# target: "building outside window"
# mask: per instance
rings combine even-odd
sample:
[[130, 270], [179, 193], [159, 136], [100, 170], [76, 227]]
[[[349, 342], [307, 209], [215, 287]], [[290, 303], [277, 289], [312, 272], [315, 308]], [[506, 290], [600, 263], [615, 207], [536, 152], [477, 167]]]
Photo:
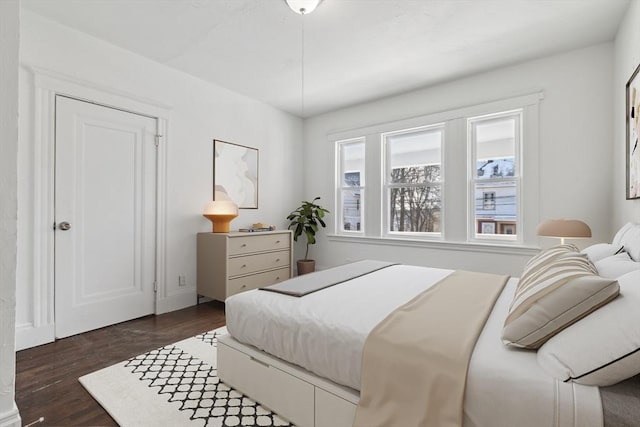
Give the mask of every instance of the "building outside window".
[[488, 192], [483, 192], [483, 205], [482, 209], [485, 210], [495, 210], [495, 201], [496, 193], [493, 191], [486, 191]]

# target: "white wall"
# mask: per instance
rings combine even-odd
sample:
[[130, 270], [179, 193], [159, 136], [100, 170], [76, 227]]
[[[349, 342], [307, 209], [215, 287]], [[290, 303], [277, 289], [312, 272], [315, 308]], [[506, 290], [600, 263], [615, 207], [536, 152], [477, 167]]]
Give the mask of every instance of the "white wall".
[[[166, 224], [166, 289], [163, 296], [165, 309], [175, 309], [196, 303], [196, 232], [211, 231], [211, 223], [201, 216], [203, 207], [212, 196], [212, 142], [214, 138], [259, 148], [259, 210], [240, 210], [240, 216], [232, 222], [232, 228], [247, 226], [255, 222], [273, 224], [281, 228], [286, 226], [285, 216], [297, 205], [301, 195], [302, 123], [300, 119], [262, 103], [213, 85], [40, 17], [28, 11], [23, 11], [22, 33], [23, 39], [21, 62], [23, 66], [42, 68], [72, 82], [100, 87], [137, 99], [147, 99], [168, 106]], [[25, 68], [21, 70], [20, 102], [23, 115], [19, 176], [20, 235], [18, 261], [18, 346], [34, 345], [30, 338], [37, 337], [36, 329], [50, 328], [53, 320], [51, 313], [40, 319], [45, 304], [50, 304], [52, 294], [44, 296], [38, 287], [40, 270], [34, 263], [34, 235], [49, 227], [34, 226], [31, 211], [35, 209], [33, 173], [38, 166], [37, 159], [34, 108], [34, 75]], [[178, 287], [178, 275], [186, 275], [187, 287]]]
[[17, 196], [18, 121], [18, 83], [20, 20], [20, 4], [18, 0], [0, 1], [0, 184], [0, 426], [20, 426], [20, 419], [15, 403], [15, 336], [14, 332], [16, 305], [17, 218], [18, 213]]
[[612, 206], [612, 226], [614, 231], [627, 222], [640, 222], [640, 199], [626, 200], [626, 141], [625, 88], [627, 82], [640, 62], [640, 0], [631, 2], [625, 17], [619, 29], [615, 41], [614, 52], [613, 105], [613, 130], [614, 138], [612, 142], [613, 159]]
[[[311, 118], [305, 121], [305, 196], [310, 198], [319, 195], [327, 208], [332, 208], [334, 195], [334, 147], [326, 138], [330, 133], [446, 111], [539, 91], [545, 92], [540, 105], [540, 147], [539, 218], [576, 218], [585, 220], [593, 229], [593, 240], [578, 242], [583, 247], [591, 242], [610, 241], [611, 167], [612, 158], [611, 145], [612, 136], [611, 93], [613, 50], [611, 42], [495, 70], [467, 78]], [[418, 245], [396, 246], [370, 241], [365, 244], [328, 239], [325, 232], [311, 252], [321, 266], [325, 267], [367, 257], [446, 268], [459, 268], [517, 274], [532, 251], [488, 251], [462, 251], [465, 245], [434, 249]], [[540, 245], [551, 245], [550, 239], [540, 239]]]

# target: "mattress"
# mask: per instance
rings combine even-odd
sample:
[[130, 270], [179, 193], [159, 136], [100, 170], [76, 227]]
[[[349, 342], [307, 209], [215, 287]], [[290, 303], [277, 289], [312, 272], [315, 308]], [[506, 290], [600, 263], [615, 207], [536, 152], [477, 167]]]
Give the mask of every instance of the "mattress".
[[392, 311], [410, 300], [436, 282], [451, 274], [452, 270], [431, 269], [413, 266], [396, 265], [299, 298], [257, 290], [237, 294], [226, 300], [226, 320], [229, 333], [239, 341], [253, 346], [279, 358], [302, 367], [320, 376], [359, 391], [362, 354], [364, 343], [370, 331]]
[[[363, 346], [369, 332], [392, 311], [450, 274], [452, 270], [400, 265], [396, 265], [300, 298], [257, 290], [234, 295], [226, 301], [227, 329], [235, 339], [342, 385], [359, 390]], [[464, 407], [465, 427], [494, 427], [519, 425], [523, 427], [560, 426], [601, 427], [603, 423], [601, 402], [598, 388], [556, 381], [543, 372], [537, 363], [535, 352], [506, 348], [500, 340], [500, 332], [518, 280], [511, 279], [500, 296], [478, 340], [469, 367]]]

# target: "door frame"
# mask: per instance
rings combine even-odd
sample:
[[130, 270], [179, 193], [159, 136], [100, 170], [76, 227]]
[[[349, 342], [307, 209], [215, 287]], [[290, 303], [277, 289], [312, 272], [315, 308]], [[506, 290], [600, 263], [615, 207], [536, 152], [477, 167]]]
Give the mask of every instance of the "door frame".
[[58, 95], [156, 119], [156, 134], [160, 135], [156, 161], [156, 230], [155, 273], [157, 284], [154, 307], [157, 314], [167, 311], [166, 264], [166, 243], [167, 147], [170, 139], [168, 121], [171, 107], [166, 104], [91, 82], [81, 80], [37, 67], [22, 64], [22, 68], [27, 72], [32, 80], [33, 94], [33, 117], [31, 141], [33, 141], [33, 172], [32, 215], [30, 219], [32, 253], [33, 295], [29, 302], [32, 313], [32, 323], [16, 326], [16, 336], [18, 348], [28, 348], [55, 340], [54, 230], [55, 160], [55, 100]]

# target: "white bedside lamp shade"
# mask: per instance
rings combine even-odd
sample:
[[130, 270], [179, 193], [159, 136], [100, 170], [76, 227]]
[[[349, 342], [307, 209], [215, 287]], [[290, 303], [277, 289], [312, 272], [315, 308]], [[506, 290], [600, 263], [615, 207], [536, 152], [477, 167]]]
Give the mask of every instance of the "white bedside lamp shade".
[[215, 233], [220, 233], [229, 232], [230, 228], [230, 222], [238, 216], [238, 207], [226, 193], [222, 187], [216, 186], [216, 190], [214, 194], [215, 200], [209, 202], [205, 207], [203, 216], [210, 220], [212, 223], [212, 231]]
[[536, 233], [540, 236], [561, 238], [561, 244], [564, 244], [565, 238], [579, 239], [580, 238], [590, 238], [592, 235], [590, 227], [582, 221], [578, 220], [556, 219], [552, 220], [548, 220], [540, 224], [537, 228]]

